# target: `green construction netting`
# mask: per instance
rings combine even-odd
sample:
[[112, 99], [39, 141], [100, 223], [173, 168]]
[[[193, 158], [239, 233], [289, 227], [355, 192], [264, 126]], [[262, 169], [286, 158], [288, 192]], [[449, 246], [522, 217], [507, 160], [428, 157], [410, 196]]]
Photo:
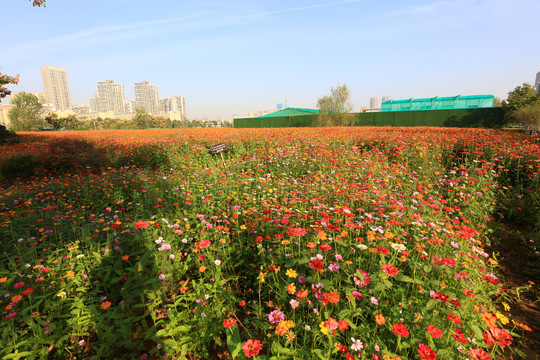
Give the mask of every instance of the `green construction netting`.
[[463, 96], [459, 95], [454, 97], [440, 97], [416, 99], [413, 98], [404, 100], [389, 100], [382, 103], [380, 112], [409, 111], [444, 110], [461, 109], [492, 108], [494, 104], [494, 95], [479, 95]]
[[285, 108], [287, 109], [280, 110], [272, 113], [257, 117], [258, 118], [270, 118], [279, 117], [298, 116], [309, 115], [318, 114], [320, 110], [301, 108]]
[[[504, 123], [504, 111], [500, 108], [473, 108], [469, 109], [462, 109], [404, 112], [406, 111], [364, 113], [356, 113], [357, 119], [353, 126], [425, 126], [448, 127], [464, 127], [471, 128], [475, 127], [496, 128], [500, 128]], [[310, 127], [316, 119], [317, 115], [311, 115], [270, 117], [268, 118], [234, 118], [233, 123], [235, 128], [262, 128], [285, 127]]]

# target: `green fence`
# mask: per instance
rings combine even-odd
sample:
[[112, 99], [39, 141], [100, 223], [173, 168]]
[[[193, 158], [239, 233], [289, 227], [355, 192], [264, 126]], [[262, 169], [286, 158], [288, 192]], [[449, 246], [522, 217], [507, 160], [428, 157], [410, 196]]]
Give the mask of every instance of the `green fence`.
[[[494, 128], [501, 128], [504, 124], [504, 111], [500, 108], [480, 108], [476, 109], [463, 109], [420, 111], [374, 112], [372, 113], [357, 113], [357, 120], [353, 126], [384, 126], [407, 127], [421, 126], [444, 127], [462, 127], [471, 128], [475, 127]], [[274, 117], [275, 118], [237, 118], [233, 120], [234, 128], [261, 128], [284, 127], [310, 127], [316, 118], [316, 115], [304, 115], [302, 116]]]

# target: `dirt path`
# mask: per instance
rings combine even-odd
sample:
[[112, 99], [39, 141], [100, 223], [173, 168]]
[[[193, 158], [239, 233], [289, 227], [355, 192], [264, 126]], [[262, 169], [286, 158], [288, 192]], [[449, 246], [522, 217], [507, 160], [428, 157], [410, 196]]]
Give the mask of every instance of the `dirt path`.
[[[513, 320], [529, 327], [533, 331], [527, 331], [517, 326], [514, 331], [524, 337], [518, 340], [523, 344], [518, 348], [526, 354], [526, 359], [539, 360], [540, 356], [540, 254], [535, 253], [535, 244], [530, 241], [540, 238], [528, 232], [524, 228], [514, 224], [502, 223], [503, 229], [499, 237], [501, 240], [492, 245], [491, 250], [496, 256], [500, 266], [498, 270], [500, 279], [513, 295], [517, 295], [516, 288], [519, 293], [519, 300], [509, 302], [510, 310], [506, 312], [502, 303], [497, 304], [499, 311]], [[520, 287], [529, 285], [534, 282], [530, 290], [520, 292]], [[508, 354], [508, 358], [519, 359], [519, 356]]]

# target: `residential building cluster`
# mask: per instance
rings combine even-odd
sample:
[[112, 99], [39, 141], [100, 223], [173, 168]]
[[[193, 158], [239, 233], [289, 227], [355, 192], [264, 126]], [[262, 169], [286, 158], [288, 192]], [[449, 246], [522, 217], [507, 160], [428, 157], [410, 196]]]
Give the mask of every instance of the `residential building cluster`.
[[149, 114], [166, 116], [172, 120], [186, 120], [185, 96], [181, 95], [163, 98], [159, 98], [159, 86], [145, 81], [134, 84], [135, 96], [134, 101], [126, 101], [124, 86], [111, 80], [97, 82], [97, 92], [89, 104], [76, 105], [72, 104], [67, 72], [65, 68], [47, 65], [40, 67], [44, 91], [43, 93], [34, 93], [43, 105], [46, 113], [56, 112], [61, 114], [74, 113], [78, 115], [83, 115], [90, 120], [100, 117], [128, 118], [134, 113], [137, 107], [143, 107]]

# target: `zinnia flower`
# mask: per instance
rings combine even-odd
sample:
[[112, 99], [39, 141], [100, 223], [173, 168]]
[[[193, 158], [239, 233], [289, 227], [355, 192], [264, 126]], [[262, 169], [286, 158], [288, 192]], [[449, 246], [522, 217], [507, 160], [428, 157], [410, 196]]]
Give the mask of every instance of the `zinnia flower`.
[[273, 323], [278, 323], [284, 320], [284, 315], [281, 311], [277, 310], [273, 310], [268, 316], [270, 322]]
[[434, 350], [427, 346], [423, 344], [420, 344], [419, 348], [417, 350], [419, 355], [422, 360], [433, 360], [437, 359], [437, 356]]
[[370, 282], [370, 277], [368, 273], [366, 271], [362, 270], [357, 270], [353, 277], [356, 286], [361, 287], [366, 287]]
[[262, 350], [262, 346], [259, 340], [248, 339], [243, 345], [242, 348], [244, 353], [247, 358], [250, 358], [259, 354], [260, 350]]
[[409, 331], [407, 327], [405, 325], [401, 324], [394, 324], [392, 329], [395, 334], [399, 336], [406, 337], [410, 336], [409, 335]]
[[229, 317], [223, 320], [223, 324], [224, 328], [230, 328], [236, 325], [237, 321], [233, 318], [231, 317]]

